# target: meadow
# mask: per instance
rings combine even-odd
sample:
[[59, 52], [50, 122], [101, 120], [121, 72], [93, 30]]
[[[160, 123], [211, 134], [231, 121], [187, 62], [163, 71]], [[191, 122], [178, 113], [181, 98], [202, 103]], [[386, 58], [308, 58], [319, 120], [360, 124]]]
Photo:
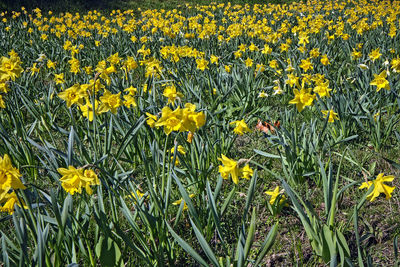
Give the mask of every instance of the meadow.
[[57, 12], [22, 9], [0, 12], [0, 263], [4, 266], [232, 266], [399, 266], [400, 204], [399, 186], [400, 168], [400, 94], [400, 1], [357, 0], [311, 1], [280, 4], [185, 3], [166, 8], [75, 12]]

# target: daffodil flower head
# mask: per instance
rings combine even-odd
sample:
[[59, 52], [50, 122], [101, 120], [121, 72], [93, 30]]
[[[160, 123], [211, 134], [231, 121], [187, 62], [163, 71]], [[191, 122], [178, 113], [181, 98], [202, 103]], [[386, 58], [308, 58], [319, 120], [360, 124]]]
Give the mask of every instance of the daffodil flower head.
[[11, 160], [7, 154], [6, 154], [2, 157], [0, 157], [0, 199], [2, 199], [11, 189], [15, 190], [16, 189], [23, 189], [27, 188], [23, 184], [20, 179], [21, 175], [18, 169], [12, 166]]
[[223, 165], [219, 165], [219, 172], [221, 176], [224, 179], [228, 179], [230, 175], [232, 179], [232, 181], [236, 184], [238, 184], [239, 180], [239, 176], [245, 179], [250, 179], [250, 178], [253, 174], [253, 170], [250, 168], [248, 164], [247, 164], [242, 168], [239, 167], [239, 163], [244, 160], [239, 160], [239, 162], [231, 159], [222, 154], [221, 153], [221, 158], [217, 159], [222, 162]]
[[395, 188], [394, 186], [392, 187], [385, 184], [385, 182], [391, 182], [396, 178], [392, 175], [384, 176], [384, 173], [379, 173], [376, 179], [372, 181], [363, 182], [359, 189], [370, 189], [371, 186], [373, 186], [373, 190], [372, 191], [367, 197], [368, 200], [373, 201], [382, 193], [384, 193], [386, 197], [387, 200], [391, 198], [391, 195]]
[[284, 192], [279, 190], [279, 186], [278, 186], [272, 191], [267, 191], [264, 193], [271, 196], [271, 197], [269, 201], [271, 205], [274, 205], [278, 197], [280, 196], [279, 204], [283, 204], [286, 200], [286, 196], [282, 193]]
[[93, 194], [90, 186], [97, 185], [101, 184], [96, 174], [93, 170], [85, 170], [81, 168], [76, 169], [75, 167], [69, 165], [68, 169], [62, 168], [56, 169], [62, 176], [60, 180], [62, 186], [66, 192], [72, 195], [76, 193], [82, 194], [82, 188], [84, 188], [89, 195]]
[[230, 123], [230, 125], [235, 125], [234, 132], [235, 134], [242, 135], [247, 132], [251, 132], [243, 118], [241, 121], [237, 120]]
[[388, 71], [384, 70], [379, 74], [380, 75], [374, 74], [374, 80], [369, 84], [377, 87], [376, 89], [378, 93], [382, 88], [387, 90], [391, 90], [390, 89], [389, 81], [385, 78], [387, 78], [387, 72]]

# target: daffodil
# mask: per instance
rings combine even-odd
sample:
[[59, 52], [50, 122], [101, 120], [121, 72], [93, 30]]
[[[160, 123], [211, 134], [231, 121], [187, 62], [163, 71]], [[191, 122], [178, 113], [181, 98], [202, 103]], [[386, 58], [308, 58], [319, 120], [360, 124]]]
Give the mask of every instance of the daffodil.
[[18, 169], [12, 166], [11, 160], [7, 154], [6, 154], [2, 157], [0, 157], [0, 199], [2, 199], [11, 189], [15, 190], [16, 189], [23, 189], [27, 188], [23, 184], [20, 179], [21, 175]]
[[179, 92], [177, 92], [176, 88], [173, 84], [171, 85], [166, 86], [163, 92], [163, 96], [167, 97], [168, 99], [168, 104], [171, 103], [173, 104], [176, 99], [178, 98], [182, 98], [183, 96], [183, 94]]
[[321, 98], [326, 97], [330, 97], [330, 93], [329, 92], [333, 90], [329, 88], [329, 81], [325, 81], [327, 82], [319, 82], [315, 85], [318, 85], [313, 89], [314, 93], [317, 93]]
[[14, 80], [20, 76], [24, 69], [20, 66], [21, 62], [18, 57], [12, 57], [8, 58], [4, 56], [0, 58], [0, 80], [6, 80], [10, 79], [14, 81]]
[[12, 192], [4, 195], [4, 197], [0, 199], [0, 207], [0, 211], [9, 213], [11, 216], [14, 212], [15, 208], [15, 204], [16, 204], [20, 207], [21, 207], [21, 203], [22, 201], [22, 206], [25, 210], [26, 209], [28, 208], [22, 200], [20, 201], [17, 196], [15, 192], [15, 191]]
[[372, 181], [363, 182], [359, 189], [364, 189], [364, 188], [368, 189], [372, 186], [374, 186], [373, 190], [367, 197], [371, 202], [375, 200], [381, 193], [385, 193], [386, 199], [390, 199], [391, 195], [395, 188], [394, 186], [392, 187], [385, 184], [383, 183], [386, 182], [391, 182], [396, 178], [392, 175], [384, 176], [384, 173], [379, 173], [376, 179]]
[[253, 176], [253, 172], [254, 172], [247, 163], [244, 167], [239, 169], [239, 176], [245, 179], [249, 179]]
[[392, 68], [394, 72], [399, 73], [400, 71], [400, 58], [398, 57], [393, 59], [392, 58], [391, 64], [391, 68]]
[[[188, 207], [184, 200], [182, 199], [180, 199], [175, 201], [171, 204], [174, 205], [180, 205], [182, 202], [183, 201], [184, 205], [183, 203], [184, 207], [183, 205], [183, 211], [185, 211], [189, 208]], [[195, 194], [190, 194], [189, 197], [191, 198], [195, 197]]]
[[248, 68], [252, 66], [253, 64], [253, 60], [251, 58], [247, 58], [245, 61], [245, 66]]
[[333, 123], [335, 120], [339, 120], [338, 114], [331, 109], [332, 110], [321, 110], [322, 114], [327, 117], [329, 112], [329, 116], [328, 121], [329, 123]]
[[312, 70], [313, 68], [311, 61], [309, 59], [303, 60], [305, 59], [301, 60], [301, 64], [299, 65], [306, 73], [308, 70]]
[[237, 120], [230, 123], [230, 125], [235, 125], [234, 132], [235, 134], [242, 135], [247, 132], [251, 132], [243, 118], [241, 121]]
[[390, 89], [389, 81], [385, 78], [387, 78], [387, 74], [386, 70], [383, 70], [379, 75], [375, 74], [374, 75], [374, 80], [369, 84], [372, 85], [377, 86], [377, 92], [379, 92], [382, 88], [387, 90], [391, 90]]
[[83, 100], [85, 96], [85, 93], [81, 88], [80, 84], [74, 84], [73, 86], [63, 91], [58, 94], [58, 97], [65, 101], [66, 101], [67, 107], [69, 108], [74, 104], [82, 104]]
[[6, 108], [6, 106], [5, 102], [3, 98], [3, 95], [0, 94], [0, 108], [4, 108], [2, 109]]
[[73, 166], [69, 166], [68, 169], [62, 168], [56, 169], [62, 176], [60, 180], [62, 186], [66, 192], [72, 195], [76, 193], [82, 194], [82, 189], [83, 187], [90, 196], [92, 192], [91, 186], [101, 184], [95, 172], [89, 169], [85, 170], [81, 168], [77, 169]]
[[243, 168], [239, 168], [239, 162], [241, 161], [238, 162], [229, 158], [222, 154], [221, 153], [221, 158], [217, 159], [222, 162], [223, 165], [219, 165], [219, 172], [221, 176], [224, 179], [228, 179], [230, 175], [232, 179], [232, 181], [236, 184], [238, 184], [239, 178], [240, 177], [245, 178], [243, 179], [248, 179], [253, 175], [253, 171], [249, 166], [247, 163]]
[[330, 63], [329, 59], [327, 55], [323, 55], [321, 58], [321, 60], [320, 60], [323, 65], [325, 66], [329, 64], [330, 64]]
[[378, 48], [372, 51], [371, 52], [369, 55], [369, 57], [373, 62], [378, 59], [379, 59], [382, 54], [380, 52], [380, 48]]
[[196, 60], [197, 65], [197, 69], [204, 71], [204, 70], [208, 68], [208, 61], [203, 58], [199, 59]]
[[155, 115], [153, 115], [151, 114], [146, 112], [147, 119], [146, 122], [151, 128], [155, 127], [155, 124], [158, 119], [159, 118]]
[[114, 114], [118, 113], [117, 112], [117, 109], [122, 105], [122, 101], [120, 98], [120, 96], [121, 92], [120, 92], [117, 94], [113, 94], [107, 90], [106, 89], [102, 97], [100, 97], [101, 104], [99, 108], [101, 112], [106, 112], [110, 111]]
[[64, 77], [64, 73], [59, 73], [61, 74], [54, 74], [54, 80], [56, 84], [56, 85], [65, 83]]
[[175, 110], [171, 110], [167, 105], [162, 110], [162, 114], [161, 118], [156, 121], [155, 126], [158, 127], [164, 126], [164, 132], [168, 135], [173, 131], [177, 131], [182, 132], [189, 131], [194, 132], [205, 124], [205, 114], [202, 112], [195, 112], [196, 106], [190, 103], [186, 103], [183, 109], [179, 107]]
[[295, 98], [290, 101], [289, 104], [296, 104], [296, 107], [299, 113], [300, 112], [307, 106], [311, 106], [312, 105], [315, 98], [315, 95], [311, 95], [310, 93], [310, 89], [307, 89], [303, 88], [299, 91], [298, 89], [294, 89], [293, 91], [295, 95]]
[[238, 184], [239, 176], [239, 169], [237, 161], [230, 159], [224, 155], [222, 153], [221, 157], [223, 158], [217, 158], [224, 164], [219, 166], [219, 171], [221, 175], [222, 178], [227, 179], [229, 178], [229, 174], [232, 178], [232, 181], [236, 184]]
[[279, 204], [283, 204], [286, 200], [286, 196], [279, 190], [279, 186], [278, 186], [272, 191], [267, 191], [264, 193], [271, 196], [271, 197], [269, 201], [271, 205], [273, 205], [278, 197], [278, 196], [282, 196], [280, 198]]

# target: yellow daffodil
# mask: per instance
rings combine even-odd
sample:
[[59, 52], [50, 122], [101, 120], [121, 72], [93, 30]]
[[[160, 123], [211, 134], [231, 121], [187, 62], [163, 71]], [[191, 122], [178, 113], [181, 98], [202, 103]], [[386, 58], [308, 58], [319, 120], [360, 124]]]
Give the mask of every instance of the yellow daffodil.
[[391, 90], [390, 89], [389, 81], [385, 78], [387, 78], [387, 74], [386, 70], [383, 70], [379, 75], [375, 74], [374, 75], [374, 80], [370, 82], [370, 85], [377, 86], [377, 92], [379, 92], [382, 88], [387, 90]]
[[235, 134], [242, 135], [247, 132], [251, 132], [243, 118], [241, 121], [237, 120], [230, 123], [230, 125], [235, 125], [234, 132]]
[[[21, 203], [16, 194], [15, 191], [12, 192], [4, 195], [4, 197], [0, 199], [0, 204], [2, 204], [0, 207], [0, 211], [9, 213], [11, 215], [13, 214], [15, 209], [14, 208], [16, 203], [19, 207], [21, 207]], [[26, 209], [28, 208], [22, 200], [22, 206], [25, 210]]]
[[[180, 205], [182, 202], [182, 200], [184, 204], [183, 208], [183, 211], [185, 211], [189, 208], [188, 207], [184, 200], [182, 199], [180, 199], [175, 201], [171, 204], [174, 205]], [[195, 194], [190, 194], [189, 197], [191, 198], [195, 197]]]
[[363, 182], [359, 189], [363, 189], [364, 188], [369, 189], [372, 185], [374, 186], [373, 190], [367, 197], [371, 202], [375, 200], [381, 193], [385, 193], [386, 199], [390, 199], [391, 195], [395, 188], [394, 186], [392, 187], [385, 184], [383, 183], [386, 182], [391, 182], [396, 178], [392, 175], [384, 176], [384, 173], [380, 173], [375, 180], [371, 181]]
[[63, 91], [58, 94], [58, 97], [67, 102], [67, 107], [69, 108], [74, 104], [82, 104], [85, 96], [85, 93], [81, 88], [80, 84], [76, 84], [71, 87]]
[[122, 101], [120, 97], [121, 92], [120, 92], [117, 94], [113, 94], [107, 90], [106, 89], [102, 97], [100, 97], [101, 104], [100, 107], [100, 111], [102, 112], [106, 112], [110, 111], [114, 114], [118, 113], [117, 112], [117, 109], [122, 105]]
[[82, 189], [83, 187], [90, 196], [92, 192], [91, 186], [101, 184], [96, 174], [93, 170], [85, 170], [81, 168], [77, 169], [73, 166], [69, 166], [68, 169], [62, 168], [56, 169], [62, 176], [60, 180], [62, 186], [66, 192], [72, 195], [76, 193], [82, 194]]
[[251, 58], [247, 58], [245, 61], [245, 66], [248, 68], [252, 66], [253, 64], [253, 60]]
[[271, 205], [274, 205], [275, 202], [279, 195], [280, 196], [281, 196], [279, 203], [279, 204], [283, 204], [286, 200], [286, 196], [279, 190], [279, 186], [278, 186], [272, 191], [267, 191], [264, 193], [271, 196], [271, 197], [269, 201]]
[[314, 93], [318, 94], [320, 98], [326, 97], [330, 97], [330, 93], [329, 92], [333, 90], [329, 88], [329, 81], [325, 81], [327, 82], [318, 82], [316, 87], [313, 89]]
[[222, 154], [221, 157], [223, 158], [217, 158], [224, 164], [219, 166], [219, 171], [221, 175], [222, 178], [227, 179], [231, 174], [232, 180], [235, 184], [238, 184], [239, 176], [239, 169], [237, 161], [227, 158], [226, 156]]
[[219, 165], [219, 172], [221, 176], [224, 179], [228, 179], [230, 175], [232, 179], [232, 181], [236, 184], [238, 184], [239, 178], [240, 177], [244, 178], [245, 179], [250, 179], [250, 178], [253, 174], [253, 170], [246, 164], [243, 168], [239, 168], [239, 162], [236, 161], [229, 158], [222, 154], [221, 153], [221, 158], [217, 159], [222, 162], [223, 165]]
[[295, 95], [295, 98], [290, 101], [289, 104], [296, 104], [296, 107], [299, 113], [300, 112], [307, 106], [311, 106], [312, 105], [315, 98], [315, 95], [311, 95], [310, 93], [310, 89], [307, 89], [303, 88], [299, 91], [298, 89], [294, 89], [293, 91]]
[[369, 55], [369, 57], [373, 62], [378, 59], [379, 59], [382, 54], [380, 52], [380, 48], [378, 48], [372, 51], [371, 52]]
[[17, 168], [14, 168], [12, 165], [11, 160], [7, 154], [6, 154], [2, 157], [0, 157], [0, 199], [2, 199], [11, 189], [15, 190], [16, 189], [24, 189], [26, 188], [21, 181], [20, 178], [22, 176]]
[[163, 92], [163, 95], [168, 98], [168, 104], [171, 103], [173, 104], [176, 99], [178, 98], [182, 98], [183, 96], [183, 94], [179, 92], [177, 92], [176, 87], [172, 84], [167, 86], [166, 86]]
[[322, 114], [326, 117], [327, 117], [329, 112], [329, 116], [328, 121], [329, 123], [333, 123], [335, 120], [339, 120], [338, 114], [336, 113], [331, 109], [332, 110], [321, 110]]
[[329, 59], [327, 55], [323, 55], [321, 58], [321, 60], [320, 60], [323, 65], [325, 66], [329, 64], [330, 64], [330, 63]]
[[152, 128], [155, 127], [155, 124], [158, 119], [159, 118], [155, 115], [149, 114], [151, 113], [146, 113], [147, 117], [146, 123]]
[[301, 60], [301, 64], [299, 65], [306, 73], [308, 70], [312, 70], [313, 68], [311, 61], [309, 59], [303, 60], [305, 59]]
[[65, 83], [64, 77], [64, 73], [59, 73], [61, 74], [54, 74], [54, 80], [56, 83], [56, 85]]

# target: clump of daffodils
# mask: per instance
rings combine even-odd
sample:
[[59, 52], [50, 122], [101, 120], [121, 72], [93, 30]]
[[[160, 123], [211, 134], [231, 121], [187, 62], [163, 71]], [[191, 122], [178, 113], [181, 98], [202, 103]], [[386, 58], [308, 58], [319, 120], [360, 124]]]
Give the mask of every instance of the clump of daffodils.
[[253, 170], [250, 168], [248, 164], [247, 164], [243, 167], [240, 168], [239, 165], [244, 161], [242, 160], [236, 161], [229, 158], [222, 154], [221, 158], [217, 158], [224, 164], [219, 166], [219, 171], [223, 179], [228, 179], [230, 175], [232, 179], [232, 181], [236, 184], [238, 184], [239, 178], [250, 179], [250, 178], [253, 174]]
[[93, 192], [91, 186], [97, 185], [101, 184], [96, 174], [93, 170], [80, 168], [76, 169], [74, 166], [69, 166], [68, 169], [64, 168], [60, 168], [57, 170], [62, 176], [60, 180], [62, 186], [66, 192], [72, 195], [76, 193], [82, 194], [82, 189], [83, 187], [90, 196]]
[[161, 118], [157, 119], [154, 115], [149, 116], [148, 123], [151, 126], [159, 127], [163, 127], [166, 134], [169, 135], [172, 131], [187, 132], [187, 131], [194, 132], [200, 128], [205, 124], [205, 116], [204, 112], [196, 112], [196, 105], [190, 103], [186, 103], [184, 108], [178, 107], [174, 110], [167, 106], [165, 106], [162, 110]]
[[9, 89], [9, 82], [14, 80], [15, 82], [16, 78], [20, 77], [22, 72], [23, 72], [23, 68], [19, 65], [21, 65], [21, 61], [18, 55], [15, 51], [12, 50], [9, 54], [10, 58], [3, 56], [0, 59], [0, 108], [4, 108], [6, 107], [5, 102], [3, 96], [8, 93]]
[[13, 167], [9, 156], [5, 153], [4, 157], [0, 157], [0, 211], [4, 212], [8, 212], [10, 214], [14, 213], [14, 208], [15, 204], [21, 207], [21, 204], [26, 208], [24, 204], [19, 201], [15, 190], [20, 189], [26, 189], [25, 185], [21, 182], [20, 177], [22, 176], [17, 168]]

